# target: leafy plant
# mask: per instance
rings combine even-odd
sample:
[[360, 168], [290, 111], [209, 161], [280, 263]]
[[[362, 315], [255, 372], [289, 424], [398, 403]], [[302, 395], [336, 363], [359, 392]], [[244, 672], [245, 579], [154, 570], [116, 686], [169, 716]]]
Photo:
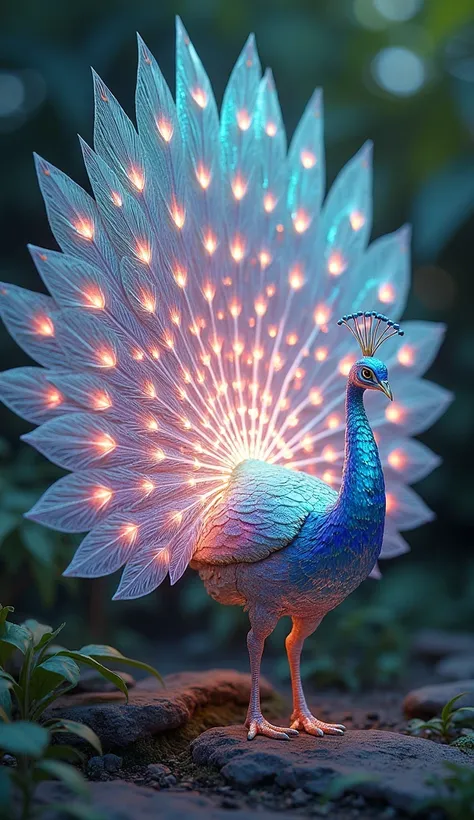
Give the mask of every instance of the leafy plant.
[[[13, 607], [0, 605], [0, 724], [0, 752], [14, 755], [19, 763], [15, 768], [0, 767], [0, 805], [9, 806], [11, 786], [16, 786], [21, 796], [21, 820], [30, 817], [31, 800], [38, 782], [45, 779], [59, 779], [80, 796], [85, 796], [87, 785], [79, 771], [69, 763], [81, 763], [83, 756], [75, 747], [53, 742], [59, 735], [72, 734], [89, 743], [98, 753], [102, 754], [100, 740], [89, 727], [79, 722], [53, 717], [45, 719], [45, 711], [59, 697], [75, 687], [80, 677], [80, 664], [91, 667], [116, 686], [128, 698], [128, 690], [124, 680], [103, 662], [113, 662], [144, 670], [161, 680], [159, 673], [146, 663], [125, 657], [113, 647], [100, 645], [85, 646], [77, 652], [52, 644], [65, 624], [55, 630], [32, 619], [20, 625], [7, 620]], [[16, 650], [23, 656], [18, 676], [14, 676], [6, 667]], [[78, 817], [82, 809], [75, 802], [66, 808]]]
[[455, 763], [445, 763], [446, 776], [442, 778], [432, 776], [426, 780], [427, 784], [433, 786], [434, 794], [423, 802], [418, 808], [419, 812], [434, 808], [442, 809], [450, 820], [473, 820], [474, 816], [474, 769], [470, 767], [465, 767]]
[[469, 720], [465, 720], [466, 713], [471, 715], [474, 714], [474, 707], [454, 707], [457, 701], [466, 695], [466, 693], [460, 693], [447, 702], [443, 708], [440, 717], [434, 717], [427, 721], [416, 719], [409, 722], [407, 729], [407, 733], [413, 735], [425, 733], [439, 737], [445, 743], [450, 743], [453, 739], [454, 733], [469, 727]]

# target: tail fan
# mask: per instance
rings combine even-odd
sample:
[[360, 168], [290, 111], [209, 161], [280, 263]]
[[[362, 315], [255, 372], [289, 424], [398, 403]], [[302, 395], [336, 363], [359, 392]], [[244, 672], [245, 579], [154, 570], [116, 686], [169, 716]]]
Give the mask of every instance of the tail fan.
[[[409, 288], [409, 236], [406, 228], [368, 244], [371, 225], [371, 145], [365, 145], [343, 169], [323, 202], [325, 180], [321, 92], [313, 94], [288, 149], [272, 73], [262, 75], [253, 37], [246, 42], [225, 91], [220, 118], [209, 80], [182, 24], [177, 22], [176, 105], [149, 48], [140, 39], [135, 127], [101, 79], [94, 74], [95, 104], [94, 149], [81, 142], [94, 199], [47, 161], [36, 157], [38, 175], [51, 227], [62, 252], [31, 247], [32, 258], [51, 296], [38, 295], [8, 284], [0, 286], [0, 304], [3, 321], [20, 346], [43, 367], [23, 367], [0, 375], [3, 402], [39, 428], [24, 437], [53, 462], [72, 471], [49, 489], [27, 516], [64, 532], [89, 531], [65, 574], [89, 577], [110, 574], [125, 565], [116, 598], [134, 598], [152, 591], [168, 573], [174, 584], [189, 565], [197, 529], [237, 463], [250, 456], [316, 474], [337, 488], [342, 469], [345, 378], [355, 357], [350, 339], [336, 329], [338, 315], [368, 307], [400, 317]], [[408, 549], [398, 532], [429, 520], [431, 512], [407, 485], [427, 474], [438, 463], [435, 455], [410, 437], [426, 428], [443, 412], [451, 396], [443, 389], [420, 378], [442, 341], [443, 326], [424, 322], [405, 322], [406, 345], [392, 348], [387, 360], [397, 401], [386, 407], [369, 395], [369, 411], [386, 470], [388, 514], [382, 557], [392, 557]]]

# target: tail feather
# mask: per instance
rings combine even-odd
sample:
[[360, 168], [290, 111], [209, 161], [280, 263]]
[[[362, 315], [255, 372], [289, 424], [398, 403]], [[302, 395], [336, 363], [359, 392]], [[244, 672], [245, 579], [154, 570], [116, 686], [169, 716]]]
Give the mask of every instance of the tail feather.
[[[325, 177], [321, 92], [313, 94], [287, 151], [283, 122], [271, 71], [262, 76], [254, 39], [250, 36], [229, 79], [219, 117], [210, 82], [182, 24], [177, 23], [176, 105], [150, 50], [140, 38], [135, 127], [101, 79], [94, 73], [95, 107], [94, 149], [80, 141], [94, 199], [44, 159], [35, 160], [51, 228], [63, 252], [29, 248], [51, 298], [8, 285], [0, 286], [0, 311], [8, 329], [30, 356], [45, 367], [8, 371], [0, 376], [4, 403], [40, 427], [25, 438], [53, 461], [74, 472], [52, 485], [28, 516], [65, 532], [89, 531], [66, 573], [94, 577], [125, 567], [116, 598], [138, 597], [154, 589], [168, 573], [174, 583], [190, 561], [197, 529], [227, 481], [234, 466], [249, 456], [316, 474], [337, 488], [343, 463], [345, 378], [356, 356], [348, 334], [339, 334], [333, 320], [343, 313], [369, 307], [398, 317], [404, 308], [409, 284], [408, 232], [405, 228], [368, 246], [371, 223], [371, 146], [368, 142], [342, 170], [323, 204]], [[447, 407], [449, 393], [419, 378], [431, 362], [442, 339], [443, 327], [424, 322], [407, 324], [407, 345], [387, 350], [396, 401], [382, 410], [376, 396], [369, 396], [368, 406], [386, 471], [389, 503], [383, 556], [400, 554], [407, 548], [397, 531], [430, 519], [431, 513], [405, 485], [428, 473], [438, 458], [408, 437], [426, 428]]]

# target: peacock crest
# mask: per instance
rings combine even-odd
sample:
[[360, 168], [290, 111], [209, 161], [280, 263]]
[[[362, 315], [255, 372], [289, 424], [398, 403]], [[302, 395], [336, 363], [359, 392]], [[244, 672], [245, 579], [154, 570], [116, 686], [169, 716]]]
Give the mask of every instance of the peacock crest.
[[[125, 565], [117, 597], [135, 597], [151, 592], [168, 574], [175, 583], [191, 560], [196, 532], [237, 465], [249, 457], [313, 474], [338, 489], [343, 465], [345, 379], [356, 359], [350, 337], [339, 332], [336, 318], [346, 309], [354, 312], [342, 318], [367, 354], [400, 331], [396, 321], [404, 309], [410, 278], [409, 233], [407, 227], [368, 244], [372, 224], [371, 146], [368, 142], [344, 167], [326, 196], [321, 92], [311, 98], [288, 148], [272, 74], [261, 71], [253, 36], [248, 39], [228, 82], [219, 116], [210, 82], [182, 24], [177, 22], [176, 103], [148, 47], [139, 37], [135, 127], [104, 83], [94, 74], [95, 106], [94, 149], [80, 140], [93, 197], [48, 162], [36, 157], [37, 172], [51, 227], [61, 251], [29, 248], [49, 296], [5, 284], [1, 290], [1, 313], [11, 335], [40, 366], [10, 370], [0, 376], [3, 402], [38, 427], [24, 438], [54, 462], [72, 472], [54, 484], [28, 514], [33, 519], [65, 532], [88, 532], [69, 567], [68, 574], [93, 577], [111, 573]], [[398, 554], [408, 548], [398, 532], [430, 520], [431, 512], [407, 485], [433, 470], [439, 459], [411, 436], [428, 427], [445, 409], [450, 394], [420, 377], [432, 361], [443, 336], [443, 326], [413, 320], [406, 323], [406, 344], [385, 348], [396, 400], [388, 406], [375, 396], [369, 398], [368, 411], [386, 473], [388, 514], [382, 558]]]

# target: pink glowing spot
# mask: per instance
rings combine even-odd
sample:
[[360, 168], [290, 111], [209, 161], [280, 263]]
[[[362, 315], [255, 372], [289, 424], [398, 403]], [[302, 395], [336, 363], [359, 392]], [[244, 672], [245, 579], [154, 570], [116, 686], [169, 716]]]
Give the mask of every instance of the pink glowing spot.
[[347, 356], [341, 360], [338, 367], [340, 374], [346, 377], [348, 376], [352, 367], [355, 362], [355, 356]]
[[266, 193], [263, 200], [264, 209], [266, 213], [272, 213], [276, 205], [276, 200], [275, 196], [271, 193]]
[[104, 433], [101, 437], [94, 442], [94, 444], [101, 453], [105, 455], [114, 450], [117, 446], [115, 440], [109, 435]]
[[341, 417], [337, 414], [331, 414], [328, 418], [327, 420], [327, 424], [328, 428], [334, 430], [338, 428], [341, 424], [342, 422]]
[[314, 356], [317, 361], [321, 362], [326, 360], [328, 355], [328, 349], [324, 347], [320, 347], [315, 350]]
[[335, 452], [334, 448], [329, 445], [324, 448], [322, 452], [322, 456], [326, 462], [334, 463], [337, 460], [338, 456], [336, 450]]
[[339, 251], [333, 251], [330, 255], [328, 261], [328, 270], [330, 274], [334, 276], [338, 276], [342, 274], [345, 270], [347, 266], [344, 258]]
[[93, 493], [93, 501], [100, 509], [109, 503], [113, 495], [113, 491], [109, 488], [101, 486], [95, 489]]
[[406, 465], [407, 461], [405, 453], [401, 449], [397, 449], [390, 452], [387, 459], [390, 466], [396, 470], [403, 470]]
[[113, 351], [105, 349], [97, 352], [97, 357], [100, 363], [103, 367], [110, 368], [115, 367], [117, 362], [115, 354]]
[[145, 241], [137, 242], [136, 249], [136, 254], [137, 258], [145, 264], [150, 264], [151, 258], [151, 250], [149, 244]]
[[177, 267], [174, 271], [174, 278], [177, 285], [181, 288], [185, 288], [187, 283], [187, 271], [181, 267]]
[[240, 201], [245, 195], [247, 190], [247, 182], [239, 175], [237, 175], [232, 182], [232, 188], [233, 194], [236, 200]]
[[317, 325], [321, 327], [325, 326], [328, 322], [331, 316], [331, 312], [329, 308], [323, 304], [319, 304], [316, 308], [314, 315], [314, 320]]
[[238, 126], [241, 131], [247, 131], [251, 124], [251, 118], [248, 113], [246, 109], [242, 109], [237, 112], [237, 120]]
[[360, 230], [364, 226], [365, 222], [365, 218], [363, 214], [359, 211], [352, 211], [349, 218], [352, 229], [356, 232]]
[[270, 121], [266, 123], [265, 130], [265, 131], [268, 136], [272, 138], [276, 135], [277, 131], [277, 126], [274, 122]]
[[34, 332], [40, 335], [49, 337], [53, 337], [55, 334], [55, 330], [53, 322], [49, 316], [39, 316], [34, 318], [33, 323], [33, 328]]
[[140, 168], [136, 167], [132, 167], [129, 171], [127, 175], [131, 183], [138, 192], [142, 192], [145, 186], [145, 178], [143, 172]]
[[195, 102], [201, 109], [205, 109], [207, 105], [208, 99], [206, 92], [201, 88], [197, 87], [191, 91], [191, 95]]
[[294, 332], [292, 332], [286, 335], [286, 342], [289, 346], [293, 346], [297, 344], [298, 340], [298, 335]]
[[179, 229], [183, 228], [185, 221], [185, 211], [183, 207], [174, 202], [171, 209], [171, 215], [173, 220], [178, 228]]
[[386, 418], [389, 422], [397, 424], [402, 423], [405, 417], [405, 413], [404, 408], [397, 404], [393, 402], [386, 407], [385, 414]]
[[157, 128], [161, 136], [165, 142], [169, 143], [172, 138], [174, 130], [172, 122], [161, 116], [156, 122]]
[[393, 303], [395, 300], [395, 290], [392, 284], [387, 283], [380, 286], [378, 290], [378, 297], [381, 302], [385, 304]]
[[305, 232], [308, 228], [310, 224], [310, 217], [304, 209], [300, 208], [292, 215], [293, 224], [296, 232], [300, 234]]
[[397, 510], [397, 503], [396, 499], [394, 495], [390, 493], [386, 493], [386, 510], [387, 514], [390, 514]]
[[217, 239], [215, 235], [210, 231], [208, 231], [204, 238], [203, 243], [204, 247], [208, 254], [212, 256], [215, 251], [217, 247]]
[[103, 410], [107, 409], [112, 406], [112, 402], [109, 396], [104, 392], [95, 394], [92, 398], [92, 405], [94, 409], [99, 410]]
[[138, 525], [130, 523], [123, 526], [120, 532], [121, 537], [125, 539], [130, 542], [134, 542], [137, 536], [138, 530]]
[[123, 203], [123, 201], [121, 195], [117, 192], [112, 190], [111, 195], [111, 199], [113, 203], [116, 207], [122, 207]]
[[196, 170], [196, 176], [199, 183], [203, 190], [205, 190], [209, 187], [211, 180], [211, 175], [209, 169], [202, 164], [200, 164]]
[[316, 388], [312, 388], [309, 393], [309, 398], [312, 405], [317, 406], [321, 405], [323, 401], [323, 397], [321, 392], [320, 390]]
[[232, 257], [236, 262], [240, 262], [244, 258], [245, 252], [245, 243], [241, 236], [236, 236], [230, 247], [230, 252]]
[[267, 251], [263, 250], [259, 253], [258, 258], [262, 269], [265, 269], [271, 263], [272, 259], [271, 254]]
[[289, 277], [289, 281], [290, 287], [294, 290], [300, 290], [304, 283], [304, 278], [299, 268], [296, 267], [290, 271]]
[[314, 153], [308, 150], [303, 150], [300, 154], [300, 159], [302, 164], [305, 169], [310, 169], [315, 166], [316, 162], [316, 157]]
[[102, 310], [105, 306], [105, 298], [102, 292], [99, 288], [92, 288], [84, 292], [84, 295], [87, 301], [86, 302], [87, 305], [95, 309]]
[[408, 367], [413, 365], [415, 361], [415, 353], [414, 348], [408, 345], [403, 345], [399, 350], [397, 354], [397, 358], [400, 364], [404, 366]]
[[89, 241], [93, 239], [94, 235], [94, 227], [93, 222], [85, 218], [82, 218], [73, 223], [73, 227], [80, 236]]
[[46, 394], [45, 400], [47, 405], [51, 409], [60, 405], [63, 401], [63, 396], [59, 391], [55, 389], [50, 389]]

